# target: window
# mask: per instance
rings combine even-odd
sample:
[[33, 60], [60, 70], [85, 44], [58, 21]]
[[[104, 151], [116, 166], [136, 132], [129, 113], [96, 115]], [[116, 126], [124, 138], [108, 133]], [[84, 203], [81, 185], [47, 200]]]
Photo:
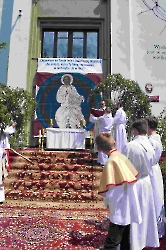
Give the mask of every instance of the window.
[[64, 58], [62, 57], [70, 58], [74, 57], [75, 58], [99, 58], [99, 54], [98, 35], [98, 31], [83, 31], [61, 30], [44, 30], [43, 32], [42, 53], [42, 57], [49, 58]]

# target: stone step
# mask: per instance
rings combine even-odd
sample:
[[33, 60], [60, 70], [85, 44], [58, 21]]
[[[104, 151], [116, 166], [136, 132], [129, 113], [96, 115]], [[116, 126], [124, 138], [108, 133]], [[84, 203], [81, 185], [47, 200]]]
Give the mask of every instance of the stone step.
[[40, 200], [47, 201], [53, 201], [51, 202], [64, 201], [71, 202], [76, 201], [74, 202], [81, 201], [87, 202], [90, 201], [102, 201], [103, 199], [102, 197], [97, 194], [97, 192], [93, 191], [91, 191], [84, 193], [81, 191], [70, 192], [62, 191], [57, 191], [59, 190], [54, 191], [36, 190], [38, 191], [28, 190], [18, 190], [8, 189], [5, 195], [7, 200], [15, 200], [34, 201], [42, 201]]
[[[31, 150], [26, 150], [26, 149], [24, 150], [17, 150], [17, 153], [18, 153], [26, 157], [36, 157], [34, 156], [43, 157], [48, 157], [65, 158], [93, 158], [96, 154], [91, 150], [85, 149], [87, 150], [75, 150], [75, 151], [70, 150], [64, 151], [66, 150], [50, 151], [40, 151], [35, 149]], [[11, 150], [10, 151], [10, 156], [18, 156], [16, 153]]]
[[37, 164], [37, 163], [33, 165], [26, 162], [18, 161], [18, 160], [10, 164], [11, 166], [11, 171], [16, 169], [21, 170], [21, 169], [25, 171], [26, 170], [30, 170], [47, 171], [71, 171], [75, 172], [80, 171], [99, 172], [101, 172], [103, 168], [101, 165], [96, 165], [80, 164], [76, 163], [73, 159], [72, 163], [65, 163], [61, 162], [55, 163], [41, 163]]
[[97, 172], [97, 170], [95, 173], [91, 171], [70, 171], [72, 172], [66, 171], [54, 171], [44, 170], [40, 171], [32, 170], [26, 170], [24, 171], [16, 169], [12, 169], [9, 173], [7, 180], [6, 178], [7, 183], [10, 179], [15, 179], [19, 180], [20, 179], [33, 180], [37, 179], [38, 180], [72, 180], [79, 181], [77, 180], [92, 181], [100, 180], [101, 176], [101, 172]]
[[7, 189], [20, 190], [18, 191], [27, 190], [32, 190], [34, 191], [39, 190], [43, 190], [47, 191], [52, 190], [57, 190], [57, 189], [61, 191], [63, 190], [75, 192], [75, 191], [79, 190], [84, 193], [87, 192], [97, 189], [98, 189], [99, 181], [97, 186], [97, 182], [83, 180], [75, 180], [77, 181], [71, 180], [48, 180], [38, 179], [40, 180], [24, 179], [9, 179], [9, 180], [5, 182], [5, 188]]

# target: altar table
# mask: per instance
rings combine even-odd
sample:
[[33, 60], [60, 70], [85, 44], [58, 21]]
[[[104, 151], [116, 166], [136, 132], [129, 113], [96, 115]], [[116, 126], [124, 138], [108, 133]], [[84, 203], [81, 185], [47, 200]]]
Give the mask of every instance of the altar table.
[[66, 128], [68, 129], [52, 128], [46, 128], [46, 147], [49, 149], [85, 149], [85, 140], [87, 132], [85, 129], [72, 129]]

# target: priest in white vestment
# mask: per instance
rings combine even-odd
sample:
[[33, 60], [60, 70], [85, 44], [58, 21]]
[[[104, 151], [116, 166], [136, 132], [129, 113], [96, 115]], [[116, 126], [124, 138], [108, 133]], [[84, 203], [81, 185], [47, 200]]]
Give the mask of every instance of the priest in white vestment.
[[130, 250], [130, 223], [142, 223], [142, 216], [136, 186], [137, 179], [139, 175], [138, 171], [134, 167], [130, 161], [115, 148], [115, 142], [113, 137], [108, 133], [101, 133], [96, 138], [96, 142], [98, 150], [108, 155], [109, 158], [103, 170], [99, 188], [99, 194], [103, 196], [105, 205], [109, 209], [110, 217], [109, 215], [110, 223], [108, 233], [104, 245], [105, 250], [109, 249], [116, 250], [119, 244], [121, 250]]
[[86, 122], [84, 117], [80, 106], [82, 101], [84, 101], [84, 97], [79, 95], [75, 87], [72, 85], [73, 79], [72, 75], [68, 74], [66, 74], [62, 76], [61, 81], [64, 85], [59, 88], [56, 95], [57, 102], [61, 103], [61, 105], [57, 110], [55, 116], [56, 122], [59, 127], [63, 129], [66, 128], [76, 129], [81, 127], [82, 126], [86, 127]]
[[[3, 179], [4, 177], [5, 179], [8, 175], [8, 171], [10, 170], [9, 155], [10, 144], [9, 141], [9, 136], [15, 132], [16, 130], [16, 124], [14, 121], [11, 126], [7, 126], [5, 129], [1, 128], [0, 141], [0, 157], [1, 161], [0, 166], [0, 179], [1, 177], [0, 184], [0, 202], [3, 202], [5, 199], [5, 195]], [[3, 178], [2, 177], [3, 175]]]
[[155, 204], [152, 185], [151, 182], [150, 175], [152, 172], [152, 164], [153, 166], [155, 152], [146, 134], [147, 134], [148, 127], [146, 119], [141, 119], [133, 123], [133, 127], [134, 137], [133, 141], [131, 141], [126, 145], [124, 147], [122, 151], [132, 163], [136, 169], [139, 173], [138, 180], [136, 183], [136, 187], [139, 197], [139, 201], [141, 208], [142, 222], [141, 224], [133, 223], [132, 222], [130, 230], [131, 246], [131, 250], [141, 250], [145, 247], [159, 247], [159, 241], [157, 225], [156, 217]]
[[117, 103], [116, 106], [118, 110], [117, 111], [114, 117], [113, 121], [113, 125], [115, 125], [115, 134], [116, 146], [118, 150], [118, 151], [122, 152], [123, 145], [124, 146], [127, 142], [127, 136], [125, 127], [126, 125], [126, 114], [122, 107], [120, 103]]
[[[111, 112], [111, 108], [109, 107], [108, 106], [105, 110], [105, 114], [103, 116], [97, 117], [96, 117], [91, 114], [90, 115], [89, 121], [96, 124], [97, 123], [99, 127], [99, 133], [107, 132], [111, 133], [112, 124], [113, 120]], [[97, 162], [101, 164], [102, 165], [104, 165], [108, 159], [108, 156], [102, 152], [100, 150], [98, 153], [98, 157]]]
[[156, 117], [150, 116], [151, 117], [147, 117], [148, 125], [148, 130], [149, 140], [154, 149], [155, 153], [155, 160], [154, 164], [152, 168], [152, 175], [150, 176], [151, 178], [153, 189], [155, 204], [157, 220], [158, 228], [159, 238], [162, 238], [165, 234], [165, 226], [164, 219], [165, 215], [164, 202], [164, 192], [163, 179], [160, 167], [158, 162], [159, 162], [163, 150], [162, 145], [160, 135], [156, 133], [156, 130], [158, 125], [158, 121]]

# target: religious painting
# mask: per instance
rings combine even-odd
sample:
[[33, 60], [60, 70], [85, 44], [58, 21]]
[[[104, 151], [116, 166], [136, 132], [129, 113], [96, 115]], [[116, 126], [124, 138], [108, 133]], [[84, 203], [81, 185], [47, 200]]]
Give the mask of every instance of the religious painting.
[[[90, 110], [88, 102], [88, 97], [92, 90], [98, 83], [102, 81], [102, 61], [99, 59], [71, 59], [67, 58], [65, 59], [53, 58], [54, 63], [50, 63], [50, 58], [41, 58], [41, 63], [38, 63], [38, 69], [36, 75], [36, 97], [37, 107], [35, 113], [35, 117], [33, 129], [34, 131], [34, 136], [37, 135], [40, 129], [50, 127], [50, 118], [53, 122], [53, 127], [58, 128], [69, 128], [76, 129], [82, 127], [89, 131], [95, 124], [89, 122]], [[57, 63], [62, 62], [64, 63]]]

